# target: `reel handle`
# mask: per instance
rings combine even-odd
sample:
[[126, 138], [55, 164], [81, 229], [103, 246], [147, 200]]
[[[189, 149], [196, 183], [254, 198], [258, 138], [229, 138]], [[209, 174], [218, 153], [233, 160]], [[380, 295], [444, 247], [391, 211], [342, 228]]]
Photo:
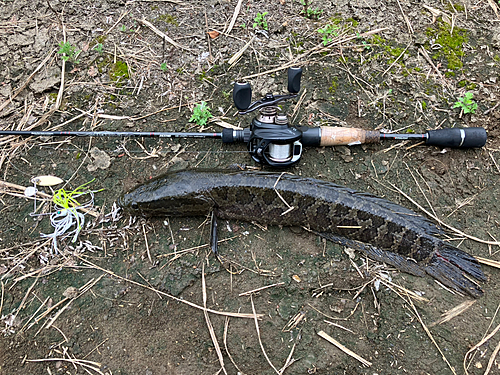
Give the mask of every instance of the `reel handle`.
[[288, 95], [274, 95], [270, 93], [263, 98], [252, 103], [252, 91], [250, 83], [246, 82], [235, 82], [233, 89], [233, 100], [236, 107], [240, 112], [240, 114], [245, 114], [267, 106], [273, 106], [282, 101], [296, 97], [298, 92], [300, 91], [300, 84], [302, 73], [302, 68], [298, 67], [290, 67], [287, 72], [288, 76], [288, 83], [287, 87], [290, 94]]
[[288, 84], [287, 88], [290, 93], [293, 94], [297, 94], [300, 90], [302, 72], [302, 68], [300, 67], [290, 67], [288, 70]]
[[243, 83], [235, 82], [233, 90], [233, 100], [238, 110], [243, 111], [247, 109], [250, 105], [252, 97], [252, 91], [250, 83], [246, 82], [247, 83]]

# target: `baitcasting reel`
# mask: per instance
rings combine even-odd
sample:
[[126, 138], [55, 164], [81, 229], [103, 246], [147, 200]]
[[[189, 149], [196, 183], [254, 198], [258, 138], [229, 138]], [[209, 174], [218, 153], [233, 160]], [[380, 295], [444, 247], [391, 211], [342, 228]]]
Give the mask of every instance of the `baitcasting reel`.
[[251, 103], [252, 92], [250, 83], [235, 83], [233, 93], [233, 100], [241, 115], [259, 110], [260, 114], [253, 119], [249, 128], [238, 131], [225, 131], [226, 135], [232, 139], [223, 137], [223, 142], [228, 143], [242, 141], [246, 143], [249, 153], [254, 161], [276, 167], [288, 167], [298, 162], [302, 154], [302, 146], [301, 139], [303, 135], [299, 129], [289, 126], [288, 119], [285, 114], [278, 113], [277, 103], [296, 97], [300, 89], [300, 82], [303, 68], [288, 68], [288, 95], [274, 95], [269, 93], [263, 98]]

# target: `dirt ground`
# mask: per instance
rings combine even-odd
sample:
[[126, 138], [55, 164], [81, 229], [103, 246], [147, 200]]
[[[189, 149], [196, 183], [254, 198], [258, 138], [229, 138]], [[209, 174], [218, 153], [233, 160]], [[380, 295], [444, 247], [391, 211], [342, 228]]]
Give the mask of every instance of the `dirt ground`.
[[[221, 263], [208, 251], [209, 223], [205, 217], [142, 219], [116, 213], [113, 204], [127, 189], [169, 170], [187, 168], [225, 168], [236, 163], [257, 167], [242, 144], [225, 144], [216, 139], [33, 137], [4, 136], [0, 138], [0, 253], [1, 301], [0, 374], [358, 374], [500, 374], [499, 341], [500, 273], [496, 267], [484, 265], [484, 296], [476, 300], [449, 292], [429, 277], [418, 278], [377, 263], [298, 228], [263, 227], [246, 222], [219, 222], [220, 253], [225, 263]], [[297, 98], [281, 104], [294, 125], [359, 127], [368, 130], [423, 133], [428, 129], [477, 126], [487, 128], [488, 144], [481, 149], [444, 149], [407, 142], [384, 141], [380, 144], [306, 149], [300, 162], [287, 172], [318, 178], [384, 197], [423, 214], [422, 208], [465, 234], [450, 232], [449, 241], [472, 255], [500, 262], [499, 245], [483, 242], [500, 240], [500, 159], [500, 89], [500, 6], [496, 0], [423, 1], [315, 0], [305, 5], [297, 0], [246, 1], [227, 0], [35, 1], [4, 0], [0, 2], [0, 129], [5, 130], [60, 130], [218, 132], [226, 125], [246, 127], [256, 113], [238, 116], [232, 100], [232, 84], [239, 79], [251, 82], [254, 100], [269, 92], [286, 94], [286, 67], [303, 66], [302, 87]], [[33, 200], [23, 194], [34, 176], [60, 176], [68, 192], [87, 182], [94, 193], [94, 205], [76, 242], [60, 238], [56, 255], [50, 239], [39, 236], [53, 232], [49, 216], [52, 203], [38, 201], [35, 217]], [[189, 121], [196, 105], [205, 100], [213, 116], [205, 127]], [[364, 359], [364, 363], [321, 337], [322, 331]], [[442, 315], [458, 306], [465, 309], [446, 322], [438, 322]], [[473, 102], [461, 109], [453, 105], [471, 92]], [[51, 187], [37, 187], [51, 197]], [[203, 311], [205, 297], [207, 308], [223, 314]], [[240, 51], [241, 59], [229, 62]], [[253, 313], [262, 314], [256, 324]], [[266, 22], [255, 21], [260, 13]]]

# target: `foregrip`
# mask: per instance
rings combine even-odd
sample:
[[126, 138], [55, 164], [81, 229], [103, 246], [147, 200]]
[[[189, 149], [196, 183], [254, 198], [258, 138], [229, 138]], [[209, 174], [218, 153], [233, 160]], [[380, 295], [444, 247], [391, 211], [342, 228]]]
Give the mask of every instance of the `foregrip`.
[[378, 143], [380, 140], [380, 132], [376, 131], [369, 131], [353, 128], [331, 127], [323, 126], [321, 129], [321, 137], [320, 146], [353, 145], [368, 143]]

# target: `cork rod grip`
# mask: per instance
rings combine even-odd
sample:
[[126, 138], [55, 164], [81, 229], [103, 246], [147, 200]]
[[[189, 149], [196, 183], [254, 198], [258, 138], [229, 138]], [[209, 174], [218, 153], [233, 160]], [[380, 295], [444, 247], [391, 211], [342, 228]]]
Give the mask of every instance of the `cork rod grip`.
[[376, 131], [368, 131], [361, 129], [351, 128], [333, 127], [323, 126], [321, 129], [321, 137], [320, 146], [352, 145], [368, 143], [378, 143], [380, 140], [380, 132]]

